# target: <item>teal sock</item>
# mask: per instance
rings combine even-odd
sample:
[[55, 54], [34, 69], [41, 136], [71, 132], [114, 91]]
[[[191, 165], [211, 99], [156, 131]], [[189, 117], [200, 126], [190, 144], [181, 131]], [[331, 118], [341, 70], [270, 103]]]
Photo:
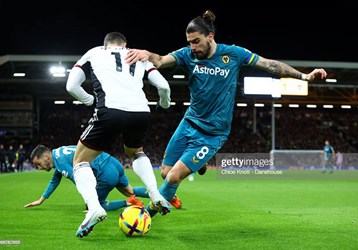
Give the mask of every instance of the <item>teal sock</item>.
[[146, 209], [149, 213], [151, 217], [152, 217], [156, 215], [158, 211], [156, 210], [154, 210], [150, 209], [150, 202], [146, 207]]
[[135, 195], [136, 196], [138, 197], [149, 198], [149, 194], [145, 186], [139, 186], [137, 187], [133, 187], [133, 191]]
[[164, 198], [168, 201], [170, 202], [171, 200], [174, 196], [179, 186], [178, 184], [172, 184], [170, 183], [166, 180], [165, 179], [163, 184], [159, 189], [159, 191]]
[[[164, 198], [168, 201], [170, 202], [171, 200], [174, 196], [179, 186], [178, 184], [172, 184], [170, 183], [166, 180], [165, 179], [163, 184], [159, 189], [159, 191]], [[148, 204], [146, 208], [146, 209], [152, 217], [158, 213], [158, 212], [159, 211], [150, 209], [150, 204]]]
[[127, 207], [127, 203], [126, 200], [114, 200], [110, 201], [107, 201], [105, 205], [102, 205], [103, 208], [107, 211], [111, 211], [116, 210], [123, 207]]

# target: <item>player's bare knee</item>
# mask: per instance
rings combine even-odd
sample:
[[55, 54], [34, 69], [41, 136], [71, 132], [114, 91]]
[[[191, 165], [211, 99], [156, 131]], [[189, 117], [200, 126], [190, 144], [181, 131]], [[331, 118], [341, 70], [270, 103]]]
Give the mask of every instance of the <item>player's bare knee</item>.
[[164, 164], [162, 164], [161, 171], [161, 176], [164, 180], [166, 178], [168, 173], [171, 169], [173, 167], [170, 167]]
[[126, 148], [125, 151], [126, 155], [130, 158], [134, 158], [135, 154], [135, 151], [134, 151], [130, 149]]
[[166, 179], [169, 183], [174, 184], [179, 184], [182, 180], [178, 174], [169, 172], [167, 176], [166, 175]]
[[179, 184], [185, 178], [193, 172], [183, 163], [184, 162], [178, 161], [170, 170], [167, 175], [166, 180], [170, 183], [175, 184]]
[[165, 179], [167, 175], [167, 174], [162, 168], [161, 171], [161, 175], [162, 179]]
[[179, 169], [172, 169], [167, 173], [166, 178], [166, 179], [169, 183], [174, 184], [179, 184], [186, 176], [181, 173], [181, 172], [177, 170]]
[[143, 153], [144, 155], [143, 150], [143, 148], [142, 147], [138, 148], [133, 148], [125, 147], [124, 150], [125, 148], [125, 152], [129, 158], [136, 158], [138, 155], [139, 154]]

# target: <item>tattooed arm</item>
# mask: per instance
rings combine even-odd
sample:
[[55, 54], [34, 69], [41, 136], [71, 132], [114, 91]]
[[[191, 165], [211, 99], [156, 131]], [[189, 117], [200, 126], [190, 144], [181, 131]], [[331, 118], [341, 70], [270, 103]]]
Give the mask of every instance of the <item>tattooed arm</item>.
[[316, 77], [320, 77], [322, 79], [326, 77], [327, 75], [326, 71], [323, 69], [314, 69], [311, 73], [307, 74], [303, 73], [284, 63], [276, 60], [267, 59], [259, 56], [259, 58], [254, 66], [258, 68], [266, 71], [278, 76], [283, 77], [288, 77], [305, 80], [310, 81], [314, 80]]

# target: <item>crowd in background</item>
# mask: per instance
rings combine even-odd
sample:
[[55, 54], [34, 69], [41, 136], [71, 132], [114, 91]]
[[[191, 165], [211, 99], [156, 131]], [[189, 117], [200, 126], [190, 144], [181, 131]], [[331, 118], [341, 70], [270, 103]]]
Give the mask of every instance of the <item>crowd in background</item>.
[[[358, 132], [357, 128], [358, 124], [352, 111], [344, 111], [337, 109], [328, 110], [299, 108], [275, 108], [275, 149], [282, 149], [322, 150], [324, 140], [329, 139], [337, 152], [350, 153], [357, 153], [358, 145]], [[0, 152], [1, 172], [8, 171], [23, 171], [23, 161], [27, 161], [31, 151], [38, 143], [54, 148], [64, 145], [74, 145], [87, 124], [87, 119], [91, 116], [92, 110], [82, 105], [42, 105], [39, 122], [39, 131], [34, 134], [33, 138], [10, 138], [0, 135]], [[237, 107], [234, 112], [231, 133], [228, 140], [218, 153], [266, 153], [271, 151], [271, 128], [272, 124], [271, 113], [271, 108], [257, 108], [249, 107], [241, 108]], [[145, 145], [144, 150], [151, 160], [154, 166], [160, 166], [162, 157], [167, 143], [182, 118], [186, 108], [185, 106], [172, 106], [168, 111], [157, 111], [153, 107], [151, 126]], [[131, 165], [130, 161], [123, 152], [122, 140], [118, 140], [112, 147], [111, 154], [117, 157], [126, 168]], [[215, 164], [214, 159], [209, 164]]]
[[13, 145], [9, 145], [7, 149], [4, 144], [0, 144], [0, 171], [1, 173], [8, 172], [22, 172], [24, 169], [24, 165], [25, 161], [28, 161], [28, 157], [27, 152], [23, 145], [24, 144], [20, 144], [19, 143], [18, 148], [15, 149]]

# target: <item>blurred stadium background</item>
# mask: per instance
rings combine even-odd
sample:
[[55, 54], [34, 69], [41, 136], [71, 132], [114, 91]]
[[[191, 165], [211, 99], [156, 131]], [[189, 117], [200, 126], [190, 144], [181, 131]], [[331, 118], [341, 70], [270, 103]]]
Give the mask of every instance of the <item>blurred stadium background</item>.
[[[279, 99], [268, 95], [245, 95], [244, 90], [244, 76], [274, 77], [264, 72], [243, 68], [239, 77], [237, 96], [237, 103], [230, 137], [219, 153], [266, 153], [272, 149], [321, 150], [326, 139], [330, 140], [337, 153], [356, 153], [358, 146], [358, 135], [356, 114], [358, 107], [357, 83], [358, 79], [358, 63], [346, 62], [302, 61], [283, 61], [307, 74], [314, 68], [323, 67], [328, 73], [328, 81], [317, 79], [309, 84], [307, 96], [282, 95]], [[67, 92], [65, 86], [69, 71], [80, 55], [5, 55], [0, 57], [0, 142], [7, 150], [11, 144], [15, 150], [22, 144], [28, 153], [40, 142], [53, 148], [62, 145], [75, 144], [92, 113], [91, 109], [75, 102]], [[159, 112], [155, 110], [155, 103], [152, 108], [152, 124], [145, 148], [154, 165], [159, 165], [166, 145], [189, 104], [189, 95], [186, 84], [187, 74], [181, 67], [160, 70], [169, 82], [172, 89], [172, 100], [175, 104], [167, 111]], [[123, 152], [121, 141], [117, 142], [111, 153], [121, 160], [127, 166], [129, 162]], [[157, 102], [156, 89], [145, 82], [144, 90], [150, 102]], [[88, 80], [83, 86], [91, 93], [91, 84]], [[64, 67], [59, 72], [50, 71], [50, 67]]]

